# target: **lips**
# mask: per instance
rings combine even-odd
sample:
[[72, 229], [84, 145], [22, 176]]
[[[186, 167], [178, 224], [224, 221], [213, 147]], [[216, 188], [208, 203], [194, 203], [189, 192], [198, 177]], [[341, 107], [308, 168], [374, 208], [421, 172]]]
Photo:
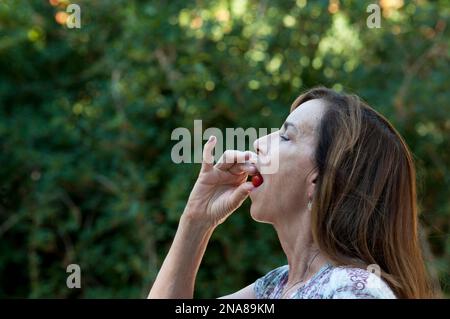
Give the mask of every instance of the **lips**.
[[250, 162], [254, 164], [256, 168], [257, 171], [255, 175], [252, 176], [251, 180], [252, 184], [256, 187], [259, 187], [262, 183], [263, 185], [264, 180], [261, 174], [260, 173], [260, 168], [259, 163], [260, 165], [257, 155], [254, 153], [252, 153], [252, 155], [250, 159]]

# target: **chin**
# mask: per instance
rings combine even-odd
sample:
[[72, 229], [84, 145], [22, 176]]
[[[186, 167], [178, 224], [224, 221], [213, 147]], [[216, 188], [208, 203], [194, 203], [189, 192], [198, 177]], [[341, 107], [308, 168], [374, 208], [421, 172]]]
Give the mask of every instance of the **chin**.
[[254, 220], [261, 223], [271, 223], [271, 221], [270, 214], [269, 214], [259, 205], [252, 204], [250, 208], [250, 214], [253, 220]]

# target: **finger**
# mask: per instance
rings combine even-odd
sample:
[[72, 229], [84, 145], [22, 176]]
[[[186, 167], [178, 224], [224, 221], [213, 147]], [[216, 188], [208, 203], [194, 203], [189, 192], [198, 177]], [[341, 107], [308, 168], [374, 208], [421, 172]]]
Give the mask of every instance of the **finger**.
[[253, 163], [257, 163], [258, 159], [258, 158], [257, 154], [251, 151], [248, 151], [250, 155], [249, 160], [249, 162]]
[[215, 136], [210, 136], [203, 149], [202, 168], [202, 170], [206, 171], [213, 168], [214, 160], [213, 151], [217, 140]]
[[248, 196], [250, 191], [255, 188], [251, 182], [244, 182], [238, 187], [234, 190], [230, 197], [230, 205], [233, 210], [238, 208]]
[[251, 155], [249, 151], [244, 152], [235, 150], [228, 150], [224, 152], [224, 153], [221, 157], [217, 163], [215, 167], [222, 170], [227, 170], [231, 168], [234, 164], [239, 163], [243, 163], [250, 158]]
[[254, 175], [257, 173], [257, 169], [255, 165], [254, 164], [249, 162], [244, 162], [246, 163], [239, 164], [235, 164], [227, 171], [235, 175], [239, 175], [243, 173], [246, 173], [250, 175]]

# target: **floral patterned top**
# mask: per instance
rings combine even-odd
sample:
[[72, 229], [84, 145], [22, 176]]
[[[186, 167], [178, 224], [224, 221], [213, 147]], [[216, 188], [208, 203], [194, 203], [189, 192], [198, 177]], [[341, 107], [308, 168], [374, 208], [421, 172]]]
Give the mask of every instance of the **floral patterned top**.
[[[291, 299], [385, 299], [395, 299], [396, 297], [391, 289], [382, 279], [372, 272], [362, 269], [342, 266], [336, 267], [327, 262], [322, 268], [307, 281], [304, 285], [284, 296]], [[280, 299], [283, 293], [283, 289], [287, 283], [288, 277], [289, 266], [285, 265], [271, 271], [264, 276], [255, 281], [254, 290], [257, 299]]]

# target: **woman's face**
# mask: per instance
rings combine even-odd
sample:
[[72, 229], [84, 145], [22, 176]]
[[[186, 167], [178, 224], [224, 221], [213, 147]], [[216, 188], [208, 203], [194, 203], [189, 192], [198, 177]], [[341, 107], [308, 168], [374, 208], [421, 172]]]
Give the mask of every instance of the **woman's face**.
[[303, 103], [292, 112], [278, 131], [266, 136], [262, 137], [255, 141], [254, 148], [258, 155], [258, 162], [272, 163], [278, 159], [278, 168], [274, 173], [266, 174], [260, 163], [258, 167], [265, 182], [249, 194], [252, 201], [251, 214], [255, 220], [270, 223], [275, 223], [281, 218], [288, 221], [290, 216], [294, 216], [306, 208], [309, 199], [313, 195], [316, 175], [314, 157], [317, 140], [317, 129], [325, 108], [324, 100], [315, 99]]

